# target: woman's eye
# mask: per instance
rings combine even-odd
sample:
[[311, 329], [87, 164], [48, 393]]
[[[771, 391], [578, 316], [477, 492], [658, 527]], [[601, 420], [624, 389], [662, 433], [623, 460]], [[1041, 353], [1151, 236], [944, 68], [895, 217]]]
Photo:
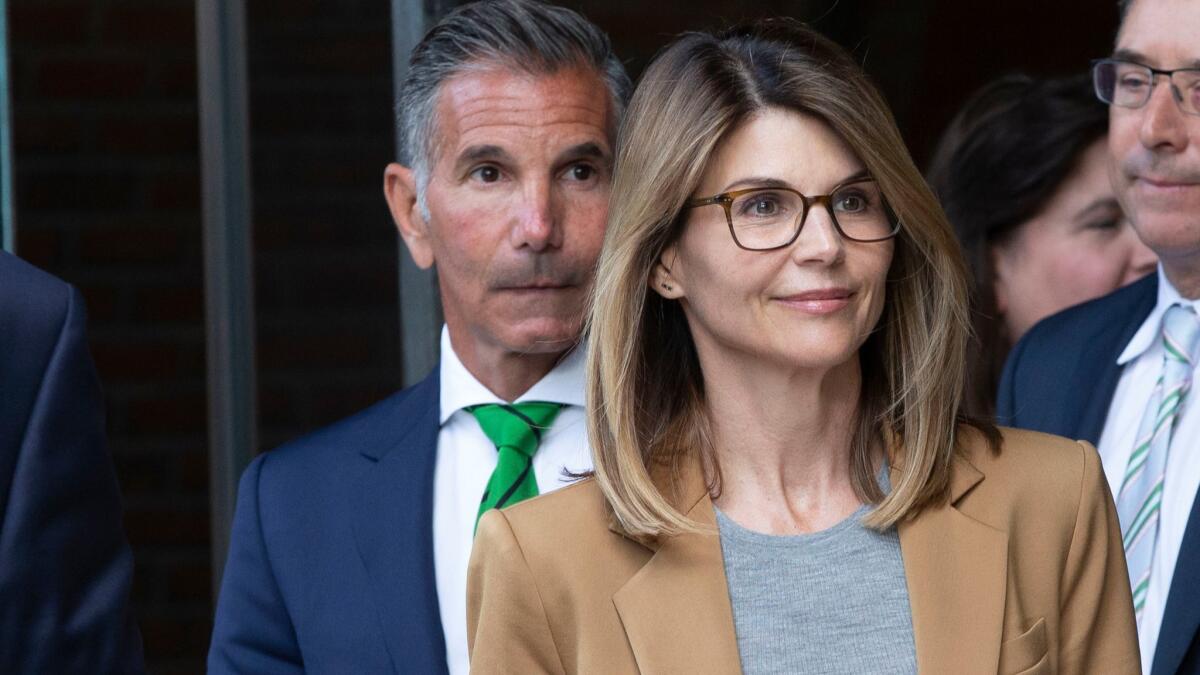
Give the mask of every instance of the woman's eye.
[[1116, 229], [1122, 225], [1122, 220], [1114, 218], [1106, 218], [1089, 223], [1088, 228], [1096, 230], [1112, 230]]
[[867, 206], [867, 202], [861, 195], [853, 194], [839, 196], [835, 203], [835, 207], [838, 211], [850, 213], [855, 213], [864, 210]]
[[475, 168], [471, 173], [471, 177], [476, 180], [486, 183], [492, 183], [498, 181], [501, 176], [499, 169], [493, 166], [488, 165]]
[[778, 204], [772, 199], [766, 197], [755, 199], [750, 205], [752, 215], [761, 216], [768, 216], [776, 214], [778, 210]]

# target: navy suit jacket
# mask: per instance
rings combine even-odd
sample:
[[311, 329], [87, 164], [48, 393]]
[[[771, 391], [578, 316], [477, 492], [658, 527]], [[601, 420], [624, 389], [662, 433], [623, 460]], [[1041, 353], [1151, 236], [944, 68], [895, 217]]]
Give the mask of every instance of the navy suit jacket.
[[141, 642], [128, 605], [133, 559], [122, 529], [120, 496], [111, 457], [106, 446], [103, 398], [86, 344], [84, 304], [76, 289], [6, 253], [0, 252], [0, 673], [143, 673]]
[[[999, 423], [1098, 443], [1120, 374], [1117, 358], [1157, 303], [1157, 274], [1153, 274], [1107, 296], [1063, 311], [1037, 324], [1019, 341], [1008, 358], [998, 392], [997, 415]], [[1192, 507], [1170, 589], [1150, 675], [1200, 674], [1200, 641], [1196, 640], [1200, 623], [1200, 499]], [[1200, 439], [1189, 439], [1188, 449], [1200, 448]]]
[[437, 367], [425, 380], [350, 418], [256, 458], [242, 476], [208, 663], [209, 673], [389, 673], [440, 674], [448, 672], [434, 574], [432, 519], [434, 467], [439, 426], [439, 381]]

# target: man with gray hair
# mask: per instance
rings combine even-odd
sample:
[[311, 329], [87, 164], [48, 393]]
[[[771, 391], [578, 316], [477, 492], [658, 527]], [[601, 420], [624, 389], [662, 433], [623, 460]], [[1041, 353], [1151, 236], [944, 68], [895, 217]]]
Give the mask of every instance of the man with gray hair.
[[574, 12], [531, 0], [487, 0], [458, 8], [432, 29], [414, 50], [398, 102], [402, 158], [385, 169], [384, 194], [401, 236], [418, 266], [436, 266], [444, 316], [441, 362], [426, 379], [361, 413], [255, 459], [242, 478], [208, 664], [210, 672], [467, 673], [466, 570], [478, 515], [562, 486], [566, 473], [591, 469], [584, 422], [583, 354], [577, 349], [592, 272], [603, 240], [615, 131], [631, 86], [604, 33]]

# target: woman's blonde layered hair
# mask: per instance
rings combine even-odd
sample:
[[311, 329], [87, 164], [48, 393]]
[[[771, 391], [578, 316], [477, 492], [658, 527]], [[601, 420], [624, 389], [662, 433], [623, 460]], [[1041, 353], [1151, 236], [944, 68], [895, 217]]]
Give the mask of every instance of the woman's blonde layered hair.
[[[884, 99], [843, 49], [801, 23], [770, 19], [717, 34], [686, 33], [664, 49], [646, 71], [633, 96], [620, 134], [606, 239], [598, 267], [589, 322], [588, 430], [595, 458], [594, 475], [619, 524], [630, 536], [650, 538], [704, 530], [671, 506], [662, 477], [677, 478], [684, 462], [701, 462], [713, 495], [719, 491], [720, 471], [711, 444], [702, 373], [682, 308], [651, 291], [648, 282], [664, 248], [679, 235], [685, 219], [683, 211], [721, 140], [752, 115], [769, 107], [795, 111], [824, 120], [852, 149], [878, 183], [902, 225], [889, 274], [885, 305], [879, 326], [860, 351], [863, 385], [851, 456], [853, 487], [863, 500], [877, 505], [863, 523], [884, 529], [925, 506], [946, 498], [963, 393], [964, 357], [969, 334], [966, 269], [945, 216], [911, 160]], [[875, 481], [870, 453], [882, 443], [892, 449], [893, 489], [885, 496]], [[995, 443], [995, 428], [982, 424]]]

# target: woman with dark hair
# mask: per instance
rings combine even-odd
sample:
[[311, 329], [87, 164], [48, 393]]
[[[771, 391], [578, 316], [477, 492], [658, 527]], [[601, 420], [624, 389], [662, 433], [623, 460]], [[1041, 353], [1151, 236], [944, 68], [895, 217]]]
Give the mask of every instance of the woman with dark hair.
[[1108, 179], [1105, 156], [1108, 109], [1096, 99], [1087, 76], [1038, 81], [1024, 76], [1007, 76], [984, 87], [971, 98], [943, 134], [927, 176], [962, 244], [973, 279], [972, 322], [977, 339], [968, 351], [967, 411], [985, 418], [994, 412], [996, 387], [1009, 350], [1033, 324], [1055, 312], [1108, 293], [1153, 271], [1156, 260], [1125, 219]]
[[621, 128], [606, 233], [588, 317], [587, 414], [595, 477], [481, 517], [467, 583], [472, 673], [734, 673], [1091, 675], [1136, 673], [1138, 655], [1128, 579], [1112, 500], [1094, 447], [1058, 437], [970, 422], [962, 412], [964, 354], [969, 334], [967, 272], [949, 224], [913, 163], [881, 95], [845, 50], [800, 23], [771, 20], [716, 35], [692, 32], [676, 40], [647, 68]]

